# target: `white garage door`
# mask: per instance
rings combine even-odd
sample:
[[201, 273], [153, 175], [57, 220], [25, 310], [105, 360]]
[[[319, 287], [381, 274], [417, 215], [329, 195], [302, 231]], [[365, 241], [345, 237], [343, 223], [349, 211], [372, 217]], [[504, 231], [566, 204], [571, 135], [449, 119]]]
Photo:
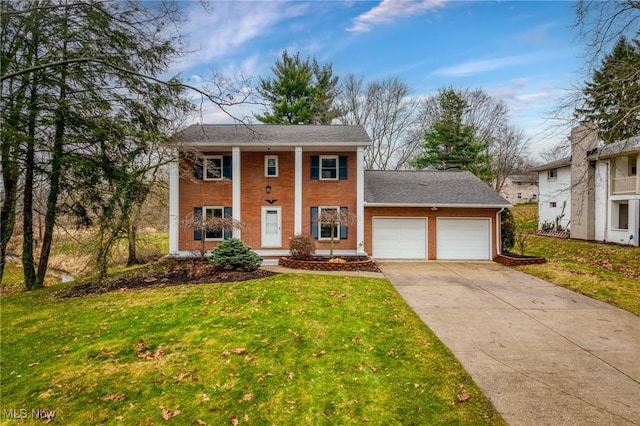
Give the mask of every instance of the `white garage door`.
[[427, 245], [426, 218], [373, 218], [373, 257], [385, 259], [425, 259], [426, 255]]
[[491, 245], [490, 223], [490, 219], [445, 219], [439, 218], [437, 221], [437, 258], [444, 260], [490, 260], [491, 256], [490, 249]]

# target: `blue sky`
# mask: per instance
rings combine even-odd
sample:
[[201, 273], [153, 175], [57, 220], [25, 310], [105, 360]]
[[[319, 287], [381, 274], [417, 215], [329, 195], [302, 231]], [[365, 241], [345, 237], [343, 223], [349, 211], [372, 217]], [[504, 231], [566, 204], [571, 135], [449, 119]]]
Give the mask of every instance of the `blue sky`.
[[[566, 91], [581, 81], [581, 46], [571, 26], [574, 18], [572, 1], [451, 1], [447, 0], [403, 1], [379, 1], [255, 1], [211, 2], [207, 14], [198, 1], [189, 5], [190, 21], [185, 29], [192, 52], [173, 65], [172, 72], [180, 72], [189, 83], [198, 85], [211, 76], [212, 70], [229, 75], [242, 71], [245, 75], [271, 77], [270, 68], [285, 49], [292, 53], [299, 52], [302, 57], [315, 57], [320, 64], [332, 63], [334, 74], [340, 76], [352, 73], [366, 81], [398, 76], [408, 84], [414, 96], [430, 95], [444, 86], [482, 88], [489, 94], [505, 101], [511, 113], [511, 123], [531, 136], [530, 151], [534, 158], [539, 150], [567, 136], [548, 132], [550, 111]], [[229, 118], [208, 106], [202, 119], [210, 123], [232, 122]], [[237, 114], [250, 114], [251, 110], [246, 107]]]

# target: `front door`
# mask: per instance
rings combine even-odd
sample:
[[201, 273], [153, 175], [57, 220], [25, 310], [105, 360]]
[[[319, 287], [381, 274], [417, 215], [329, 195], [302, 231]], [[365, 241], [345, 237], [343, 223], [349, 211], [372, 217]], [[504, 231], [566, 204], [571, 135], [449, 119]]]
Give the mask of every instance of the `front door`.
[[281, 247], [281, 207], [262, 207], [262, 248], [277, 247]]

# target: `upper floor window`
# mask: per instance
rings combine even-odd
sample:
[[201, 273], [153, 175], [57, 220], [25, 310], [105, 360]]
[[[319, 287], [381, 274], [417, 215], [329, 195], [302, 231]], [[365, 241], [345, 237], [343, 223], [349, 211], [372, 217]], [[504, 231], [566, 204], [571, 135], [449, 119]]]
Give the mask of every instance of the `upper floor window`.
[[278, 156], [276, 155], [266, 155], [265, 158], [265, 176], [270, 177], [277, 177], [278, 175]]
[[636, 176], [637, 174], [637, 157], [630, 157], [629, 160], [629, 176]]
[[517, 199], [522, 199], [522, 193], [518, 192], [517, 195]]
[[553, 180], [557, 179], [558, 174], [558, 170], [556, 169], [551, 169], [547, 171], [547, 179], [549, 180]]
[[223, 156], [212, 156], [210, 157], [204, 157], [203, 162], [204, 180], [219, 180], [223, 178], [222, 170], [223, 166]]
[[553, 201], [549, 203], [549, 207], [552, 208], [556, 208], [557, 204], [555, 201]]
[[338, 156], [320, 156], [320, 180], [338, 180]]

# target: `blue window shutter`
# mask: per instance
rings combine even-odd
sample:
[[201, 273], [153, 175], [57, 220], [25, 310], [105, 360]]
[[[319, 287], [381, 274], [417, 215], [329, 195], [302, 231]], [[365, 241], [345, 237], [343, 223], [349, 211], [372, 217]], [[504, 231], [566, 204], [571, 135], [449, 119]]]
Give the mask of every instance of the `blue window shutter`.
[[232, 157], [230, 156], [223, 156], [223, 166], [222, 164], [223, 171], [222, 169], [223, 178], [228, 179], [232, 179]]
[[196, 223], [196, 219], [200, 218], [201, 220], [202, 216], [202, 208], [200, 207], [195, 207], [194, 210], [194, 240], [202, 240], [202, 228], [201, 224]]
[[318, 239], [318, 226], [317, 222], [318, 212], [318, 207], [311, 207], [310, 224], [310, 228], [311, 234], [314, 239]]
[[[224, 207], [223, 210], [223, 217], [226, 218], [231, 218], [232, 216], [232, 208], [230, 207]], [[225, 228], [223, 232], [223, 239], [228, 239], [232, 237], [232, 229], [230, 228]]]
[[[348, 237], [348, 227], [345, 225], [341, 224], [340, 229], [340, 239], [347, 239]], [[342, 213], [346, 215], [348, 212], [348, 208], [346, 207], [340, 207], [341, 214]]]
[[318, 180], [319, 178], [319, 167], [320, 169], [319, 162], [319, 156], [311, 156], [311, 169], [310, 167], [311, 173], [311, 179], [314, 180]]
[[200, 180], [204, 179], [203, 178], [203, 157], [199, 157], [195, 159], [194, 164], [194, 178]]
[[348, 157], [346, 156], [339, 156], [339, 180], [343, 180], [347, 179], [347, 172], [348, 168], [347, 167], [347, 163]]

